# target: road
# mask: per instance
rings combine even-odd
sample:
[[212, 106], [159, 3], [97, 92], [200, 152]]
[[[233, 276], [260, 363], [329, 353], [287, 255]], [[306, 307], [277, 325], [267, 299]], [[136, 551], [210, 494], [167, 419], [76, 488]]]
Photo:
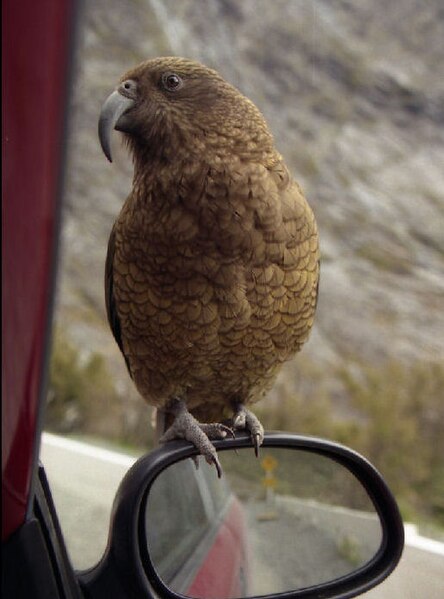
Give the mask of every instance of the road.
[[112, 503], [118, 487], [124, 475], [134, 462], [135, 458], [102, 449], [97, 447], [44, 433], [40, 455], [40, 459], [44, 466], [67, 545], [68, 551], [75, 568], [85, 569], [95, 564], [101, 558], [106, 546]]
[[[135, 460], [133, 457], [113, 452], [53, 435], [44, 434], [41, 451], [41, 460], [44, 466], [50, 483], [61, 524], [67, 543], [69, 553], [75, 568], [82, 569], [92, 566], [102, 555], [106, 545], [112, 502], [122, 477]], [[365, 599], [442, 599], [444, 595], [444, 544], [428, 540], [416, 535], [414, 529], [408, 528], [406, 537], [407, 543], [401, 562], [395, 572], [379, 586], [364, 595]]]

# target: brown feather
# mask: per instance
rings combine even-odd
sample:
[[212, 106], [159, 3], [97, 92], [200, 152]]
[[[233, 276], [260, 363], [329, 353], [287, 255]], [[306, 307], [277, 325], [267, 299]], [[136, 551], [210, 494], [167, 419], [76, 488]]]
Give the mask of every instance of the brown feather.
[[109, 238], [105, 267], [105, 302], [108, 321], [114, 337], [119, 347], [123, 354], [129, 373], [131, 374], [129, 363], [124, 352], [122, 343], [120, 321], [116, 307], [113, 291], [113, 271], [114, 249], [114, 240], [115, 238], [114, 227]]
[[[123, 76], [137, 82], [140, 99], [126, 119], [131, 119], [131, 132], [126, 135], [135, 163], [134, 184], [111, 233], [106, 266], [106, 298], [109, 323], [138, 389], [147, 402], [162, 408], [171, 396], [181, 396], [197, 418], [221, 419], [235, 400], [248, 404], [259, 400], [271, 386], [283, 362], [294, 356], [308, 338], [315, 312], [319, 274], [318, 236], [314, 216], [300, 189], [288, 171], [259, 110], [215, 72], [185, 59], [170, 58], [148, 61]], [[180, 74], [185, 84], [175, 96], [159, 89], [160, 75], [168, 70]]]

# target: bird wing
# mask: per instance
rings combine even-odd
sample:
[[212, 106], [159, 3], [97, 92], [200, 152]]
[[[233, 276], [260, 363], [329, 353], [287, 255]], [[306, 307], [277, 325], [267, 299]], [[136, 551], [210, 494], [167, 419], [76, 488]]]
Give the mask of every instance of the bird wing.
[[114, 271], [113, 267], [115, 250], [115, 227], [113, 227], [109, 239], [105, 267], [105, 299], [108, 321], [115, 339], [124, 357], [130, 376], [132, 375], [127, 357], [124, 352], [121, 331], [121, 325], [116, 305], [113, 289], [114, 285], [113, 280], [113, 275]]

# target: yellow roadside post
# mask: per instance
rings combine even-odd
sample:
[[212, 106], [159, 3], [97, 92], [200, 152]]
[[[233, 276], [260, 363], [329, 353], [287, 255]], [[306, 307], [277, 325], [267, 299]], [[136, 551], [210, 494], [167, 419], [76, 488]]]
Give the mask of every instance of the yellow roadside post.
[[265, 503], [268, 509], [257, 517], [258, 521], [272, 520], [278, 518], [278, 514], [275, 508], [275, 490], [277, 482], [274, 472], [278, 465], [278, 461], [270, 455], [268, 455], [261, 460], [261, 465], [265, 473], [264, 477], [262, 480], [262, 484], [265, 488]]

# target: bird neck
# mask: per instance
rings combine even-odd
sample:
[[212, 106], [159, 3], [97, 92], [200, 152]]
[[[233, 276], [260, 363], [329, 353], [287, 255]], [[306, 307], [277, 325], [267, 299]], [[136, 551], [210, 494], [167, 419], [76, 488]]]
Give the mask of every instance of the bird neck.
[[148, 160], [141, 160], [140, 155], [134, 164], [134, 175], [133, 179], [134, 185], [143, 185], [144, 189], [148, 190], [161, 184], [166, 186], [188, 181], [190, 179], [194, 179], [199, 172], [205, 171], [206, 165], [195, 161], [184, 156], [181, 160], [176, 156], [173, 161], [164, 156], [156, 157], [150, 156]]

